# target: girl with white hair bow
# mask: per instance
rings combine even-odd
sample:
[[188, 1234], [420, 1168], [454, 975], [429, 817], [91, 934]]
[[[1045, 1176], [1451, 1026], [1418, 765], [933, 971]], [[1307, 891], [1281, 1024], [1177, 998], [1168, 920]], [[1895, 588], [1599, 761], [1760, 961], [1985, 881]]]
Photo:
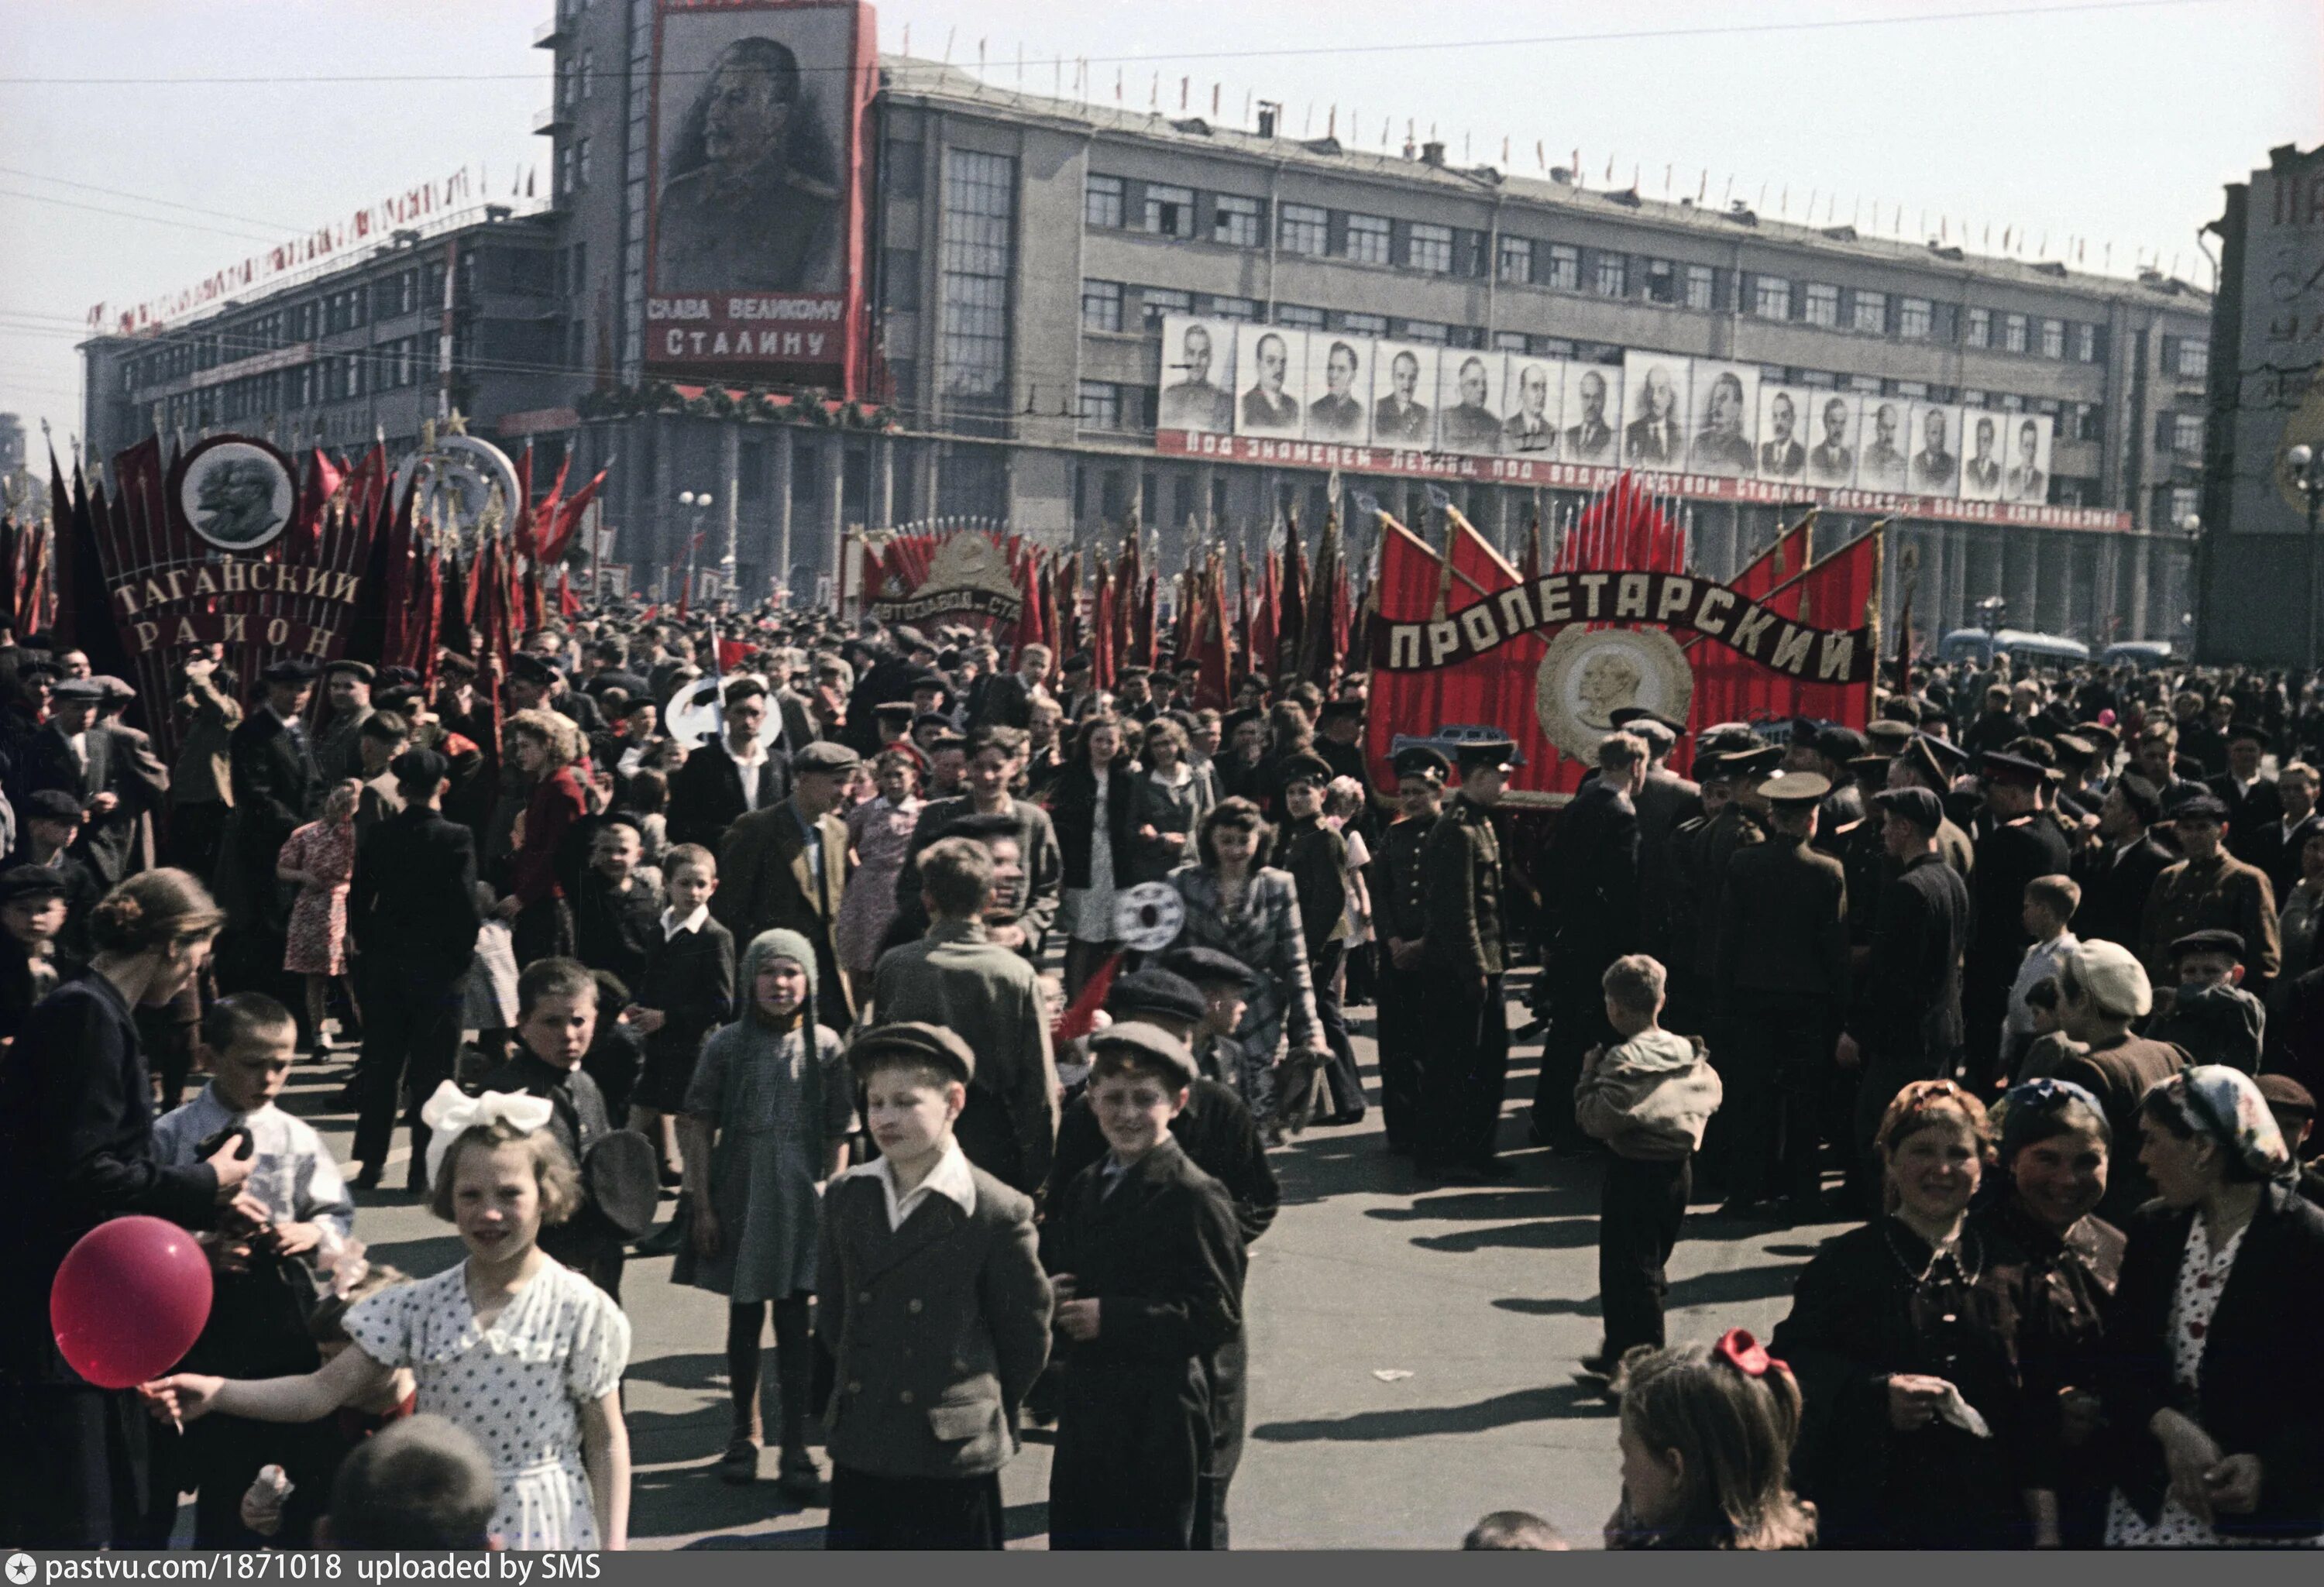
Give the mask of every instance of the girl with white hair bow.
[[631, 1460], [618, 1389], [632, 1342], [628, 1321], [610, 1296], [538, 1249], [540, 1228], [568, 1218], [583, 1203], [578, 1171], [549, 1128], [552, 1103], [542, 1098], [498, 1092], [470, 1099], [447, 1081], [425, 1104], [432, 1212], [457, 1227], [467, 1258], [433, 1278], [385, 1289], [354, 1306], [344, 1322], [354, 1346], [308, 1375], [253, 1381], [180, 1373], [146, 1388], [158, 1413], [190, 1420], [212, 1411], [264, 1421], [309, 1422], [376, 1393], [397, 1369], [413, 1370], [420, 1410], [444, 1416], [475, 1435], [491, 1455], [501, 1496], [490, 1530], [510, 1550], [625, 1548]]

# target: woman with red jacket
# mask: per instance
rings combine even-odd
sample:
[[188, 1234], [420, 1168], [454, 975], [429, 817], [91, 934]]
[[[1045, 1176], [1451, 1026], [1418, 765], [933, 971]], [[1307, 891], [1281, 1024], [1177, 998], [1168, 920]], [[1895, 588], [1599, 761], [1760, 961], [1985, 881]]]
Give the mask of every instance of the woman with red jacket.
[[570, 829], [588, 814], [587, 799], [575, 769], [586, 751], [580, 729], [561, 715], [543, 708], [517, 712], [506, 723], [503, 736], [513, 763], [531, 785], [526, 806], [514, 831], [514, 849], [509, 862], [509, 891], [494, 912], [511, 923], [519, 967], [542, 958], [570, 954], [573, 933], [570, 914], [558, 884], [556, 866], [560, 845]]

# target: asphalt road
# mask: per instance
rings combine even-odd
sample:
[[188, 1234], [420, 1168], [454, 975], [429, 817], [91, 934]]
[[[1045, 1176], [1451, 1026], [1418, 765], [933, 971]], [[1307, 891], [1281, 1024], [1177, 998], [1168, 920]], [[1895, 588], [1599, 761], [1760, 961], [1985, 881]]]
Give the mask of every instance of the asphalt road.
[[[1613, 1410], [1573, 1366], [1600, 1345], [1595, 1259], [1598, 1166], [1524, 1149], [1521, 1119], [1504, 1120], [1514, 1177], [1489, 1188], [1427, 1187], [1383, 1148], [1376, 1107], [1362, 1126], [1311, 1131], [1276, 1155], [1285, 1209], [1251, 1255], [1245, 1302], [1251, 1343], [1250, 1438], [1229, 1506], [1238, 1548], [1432, 1548], [1453, 1546], [1478, 1515], [1503, 1508], [1532, 1509], [1581, 1546], [1593, 1546], [1619, 1489]], [[819, 1548], [823, 1511], [788, 1501], [773, 1487], [770, 1451], [759, 1485], [730, 1488], [713, 1471], [727, 1434], [721, 1297], [670, 1284], [669, 1258], [632, 1260], [624, 1288], [635, 1341], [626, 1384], [634, 1476], [632, 1540], [641, 1548]], [[1672, 1339], [1708, 1338], [1734, 1324], [1765, 1333], [1784, 1313], [1794, 1273], [1830, 1229], [1723, 1223], [1698, 1204], [1672, 1266]], [[459, 1259], [458, 1241], [409, 1195], [363, 1195], [356, 1229], [378, 1259], [425, 1277]], [[1012, 1547], [1039, 1547], [1046, 1530], [1047, 1434], [1035, 1429], [1002, 1479]], [[345, 1158], [353, 1120], [329, 1108], [345, 1066], [300, 1062], [287, 1100]], [[1535, 1048], [1527, 1044], [1512, 1058], [1510, 1115], [1532, 1094]], [[1372, 1079], [1369, 1010], [1353, 1010], [1359, 1056]]]

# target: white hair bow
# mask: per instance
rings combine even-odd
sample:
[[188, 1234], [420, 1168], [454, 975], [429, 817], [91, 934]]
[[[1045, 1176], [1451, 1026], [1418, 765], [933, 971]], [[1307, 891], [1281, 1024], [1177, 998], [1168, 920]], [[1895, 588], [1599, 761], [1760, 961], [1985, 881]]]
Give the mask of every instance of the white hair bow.
[[466, 1130], [502, 1122], [526, 1134], [548, 1127], [553, 1116], [553, 1106], [549, 1100], [525, 1093], [488, 1092], [472, 1098], [453, 1082], [444, 1080], [420, 1110], [421, 1121], [432, 1132], [427, 1154], [428, 1184], [436, 1184], [446, 1154]]

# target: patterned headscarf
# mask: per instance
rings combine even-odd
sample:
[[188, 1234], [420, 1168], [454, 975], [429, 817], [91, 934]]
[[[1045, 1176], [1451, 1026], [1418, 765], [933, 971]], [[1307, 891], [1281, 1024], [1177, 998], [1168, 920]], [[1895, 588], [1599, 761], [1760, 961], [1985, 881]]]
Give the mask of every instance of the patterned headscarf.
[[2085, 1088], [2072, 1082], [2044, 1076], [2011, 1087], [1991, 1112], [1999, 1126], [1998, 1157], [2003, 1165], [2010, 1162], [2017, 1151], [2043, 1136], [2041, 1128], [2070, 1106], [2080, 1105], [2098, 1121], [2102, 1132], [2106, 1126], [2106, 1115], [2099, 1101]]
[[2297, 1161], [2286, 1145], [2262, 1093], [2247, 1075], [2223, 1065], [2192, 1066], [2157, 1083], [2147, 1094], [2162, 1096], [2191, 1128], [2217, 1142], [2263, 1179], [2286, 1179], [2297, 1172]]

